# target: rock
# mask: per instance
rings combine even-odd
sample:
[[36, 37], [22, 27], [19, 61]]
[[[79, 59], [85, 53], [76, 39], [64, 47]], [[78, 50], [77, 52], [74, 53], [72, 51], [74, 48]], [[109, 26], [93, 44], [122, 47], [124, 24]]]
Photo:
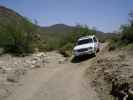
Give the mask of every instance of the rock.
[[17, 76], [13, 74], [12, 75], [8, 75], [7, 78], [8, 83], [9, 82], [13, 82], [14, 83], [18, 82], [18, 76]]
[[127, 57], [123, 54], [121, 54], [117, 56], [119, 57], [121, 61], [125, 59]]
[[133, 90], [130, 88], [128, 91], [128, 95], [127, 100], [133, 100]]
[[16, 69], [14, 70], [7, 75], [7, 81], [10, 82], [14, 82], [12, 83], [16, 82], [15, 83], [19, 81], [20, 76], [24, 75], [26, 72], [26, 70], [24, 69]]
[[58, 62], [59, 64], [63, 64], [69, 59], [66, 58], [62, 59], [64, 58], [60, 59]]
[[35, 65], [37, 62], [39, 60], [34, 58], [30, 63], [33, 65]]
[[31, 65], [30, 68], [32, 69], [36, 68], [40, 68], [42, 66], [38, 64], [39, 65], [35, 64], [35, 65]]
[[33, 57], [37, 58], [41, 58], [46, 57], [46, 54], [42, 52], [34, 54], [33, 53]]
[[3, 72], [4, 73], [9, 72], [13, 69], [12, 68], [5, 66], [1, 66], [0, 68]]
[[7, 96], [8, 92], [6, 89], [0, 89], [0, 99]]

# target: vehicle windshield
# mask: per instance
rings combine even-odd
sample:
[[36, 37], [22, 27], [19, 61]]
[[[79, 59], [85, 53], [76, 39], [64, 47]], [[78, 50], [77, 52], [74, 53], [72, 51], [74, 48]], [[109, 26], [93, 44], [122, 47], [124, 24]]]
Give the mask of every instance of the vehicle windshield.
[[93, 41], [91, 38], [89, 39], [79, 40], [77, 43], [77, 45], [87, 44], [88, 43], [92, 43]]

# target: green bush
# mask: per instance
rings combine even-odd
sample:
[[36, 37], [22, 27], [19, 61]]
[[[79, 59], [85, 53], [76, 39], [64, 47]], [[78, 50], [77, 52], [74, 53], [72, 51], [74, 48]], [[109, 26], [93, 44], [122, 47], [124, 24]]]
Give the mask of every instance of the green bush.
[[94, 35], [96, 32], [93, 30], [89, 29], [87, 25], [77, 25], [75, 29], [67, 36], [67, 38], [69, 41], [70, 42], [74, 43], [77, 39], [83, 36], [92, 35]]
[[121, 31], [119, 36], [116, 36], [110, 39], [109, 44], [109, 51], [115, 50], [117, 48], [125, 47], [126, 45], [131, 44], [133, 43], [133, 27], [132, 27], [128, 25], [124, 25], [121, 27]]
[[121, 40], [126, 43], [128, 44], [129, 43], [133, 43], [133, 26], [129, 25], [124, 25], [122, 26], [121, 27]]
[[72, 50], [74, 45], [71, 43], [67, 43], [67, 44], [63, 46], [63, 47], [59, 49], [59, 53], [60, 53], [65, 57], [70, 57], [72, 54]]
[[121, 40], [122, 42], [127, 44], [132, 43], [133, 43], [133, 12], [131, 12], [129, 13], [129, 17], [130, 21], [129, 19], [129, 24], [125, 25], [122, 25], [120, 29], [121, 33]]
[[110, 51], [114, 50], [118, 48], [121, 48], [127, 45], [127, 44], [122, 41], [121, 38], [121, 34], [116, 36], [115, 36], [110, 39], [109, 39], [108, 43], [109, 41], [108, 50]]
[[33, 52], [32, 44], [33, 42], [33, 33], [34, 29], [33, 25], [30, 21], [26, 20], [27, 21], [23, 21], [20, 23], [11, 23], [1, 24], [0, 27], [1, 31], [0, 29], [0, 46], [4, 48], [5, 52], [16, 54], [24, 54]]
[[77, 25], [75, 29], [70, 33], [65, 36], [66, 37], [63, 37], [60, 39], [59, 52], [66, 57], [68, 57], [72, 55], [72, 50], [76, 41], [77, 41], [77, 39], [83, 36], [91, 35], [95, 34], [95, 31], [94, 31], [90, 29], [85, 25], [84, 26], [82, 25]]
[[92, 30], [87, 27], [87, 25], [78, 25], [74, 28], [72, 29], [74, 30], [70, 30], [72, 31], [66, 34], [62, 34], [64, 33], [60, 34], [56, 33], [52, 34], [48, 34], [50, 35], [46, 38], [45, 39], [45, 44], [44, 42], [41, 46], [40, 44], [39, 47], [40, 49], [45, 51], [58, 50], [61, 52], [62, 52], [66, 51], [70, 53], [68, 54], [72, 54], [69, 52], [72, 52], [72, 49], [74, 44], [77, 40], [79, 37], [90, 35], [95, 34], [95, 31]]
[[120, 35], [116, 37], [113, 37], [110, 42], [109, 45], [109, 49], [110, 51], [115, 49], [119, 47], [119, 48], [124, 47], [128, 45], [133, 43], [133, 15], [132, 17], [133, 13], [133, 12], [131, 12], [129, 18], [130, 16], [130, 19], [129, 24], [123, 25], [121, 25], [120, 30]]

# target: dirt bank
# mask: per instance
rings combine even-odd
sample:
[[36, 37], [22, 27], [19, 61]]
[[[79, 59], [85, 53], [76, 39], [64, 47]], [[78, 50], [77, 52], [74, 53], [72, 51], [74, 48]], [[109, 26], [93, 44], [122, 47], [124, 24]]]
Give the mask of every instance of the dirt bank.
[[89, 81], [91, 78], [91, 85], [96, 88], [95, 89], [99, 95], [100, 99], [103, 100], [113, 100], [117, 98], [119, 100], [133, 100], [132, 88], [133, 88], [133, 52], [124, 48], [126, 49], [117, 50], [110, 52], [109, 52], [105, 49], [97, 55], [97, 56], [92, 62], [91, 67], [89, 67], [86, 74], [87, 74]]

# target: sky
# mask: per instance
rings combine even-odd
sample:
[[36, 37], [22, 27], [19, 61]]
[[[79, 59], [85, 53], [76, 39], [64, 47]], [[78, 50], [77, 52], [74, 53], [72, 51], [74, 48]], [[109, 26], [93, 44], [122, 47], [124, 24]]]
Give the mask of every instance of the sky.
[[39, 25], [44, 26], [49, 26], [54, 24], [58, 24], [58, 23], [62, 24], [73, 25], [71, 26], [78, 24], [85, 24], [89, 26], [90, 28], [95, 27], [97, 27], [95, 28], [104, 32], [111, 32], [116, 31], [119, 29], [120, 25], [128, 23], [128, 15], [129, 11], [133, 10], [133, 0], [0, 0], [0, 5], [2, 5], [12, 9], [16, 11], [26, 17], [27, 17], [32, 20], [37, 20]]

